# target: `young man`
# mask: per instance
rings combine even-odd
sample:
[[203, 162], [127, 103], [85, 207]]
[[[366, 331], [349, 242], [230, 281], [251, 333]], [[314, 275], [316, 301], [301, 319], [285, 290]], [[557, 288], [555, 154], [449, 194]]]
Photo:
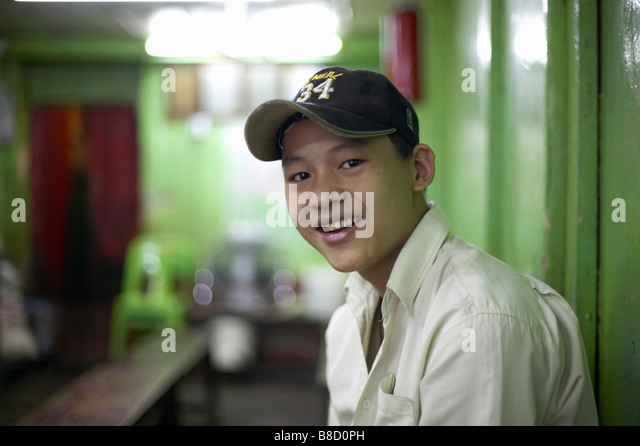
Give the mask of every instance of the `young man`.
[[418, 120], [413, 108], [386, 77], [374, 72], [331, 67], [312, 75], [293, 101], [273, 100], [258, 107], [248, 118], [244, 133], [249, 149], [259, 160], [281, 160], [287, 189], [297, 193], [288, 203], [291, 217], [306, 217], [296, 225], [301, 235], [339, 271], [351, 272], [345, 284], [346, 302], [334, 312], [326, 332], [327, 382], [330, 395], [329, 423], [345, 425], [597, 425], [594, 395], [577, 319], [565, 300], [544, 283], [520, 273], [450, 233], [447, 215], [434, 203], [425, 202], [424, 191], [434, 178], [435, 164], [433, 151], [419, 140]]

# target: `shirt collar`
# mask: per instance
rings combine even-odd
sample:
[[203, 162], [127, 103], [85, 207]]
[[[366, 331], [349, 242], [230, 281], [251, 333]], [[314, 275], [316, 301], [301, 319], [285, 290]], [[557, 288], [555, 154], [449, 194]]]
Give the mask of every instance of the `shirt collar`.
[[[433, 263], [437, 254], [449, 231], [449, 221], [445, 213], [433, 202], [428, 202], [429, 209], [418, 224], [402, 249], [395, 263], [387, 283], [387, 290], [396, 296], [403, 304], [408, 314], [412, 315], [413, 303], [430, 267]], [[356, 300], [365, 300], [368, 295], [375, 292], [374, 287], [355, 271], [349, 275], [344, 287], [348, 293], [357, 293]]]

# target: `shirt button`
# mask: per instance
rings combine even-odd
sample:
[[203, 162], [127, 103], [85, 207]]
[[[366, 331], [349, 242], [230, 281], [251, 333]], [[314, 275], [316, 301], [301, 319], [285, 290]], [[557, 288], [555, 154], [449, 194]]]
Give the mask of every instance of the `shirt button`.
[[367, 409], [371, 406], [371, 404], [370, 400], [364, 400], [362, 403], [362, 408]]

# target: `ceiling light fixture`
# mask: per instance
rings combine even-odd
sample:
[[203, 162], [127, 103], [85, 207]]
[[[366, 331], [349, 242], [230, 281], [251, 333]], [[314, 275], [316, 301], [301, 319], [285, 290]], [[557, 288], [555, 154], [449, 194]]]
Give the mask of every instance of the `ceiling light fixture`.
[[[13, 0], [16, 2], [48, 3], [169, 3], [226, 3], [231, 0]], [[249, 3], [267, 3], [272, 2], [275, 0], [242, 0]]]
[[261, 10], [246, 19], [248, 14], [239, 14], [237, 8], [231, 6], [223, 12], [212, 12], [196, 11], [189, 13], [184, 9], [175, 7], [162, 10], [152, 17], [149, 24], [150, 35], [146, 42], [145, 48], [149, 55], [159, 57], [213, 57], [221, 54], [234, 58], [242, 59], [259, 58], [277, 62], [307, 62], [337, 54], [342, 49], [342, 41], [336, 32], [339, 22], [337, 15], [329, 7], [322, 3], [308, 3], [304, 4], [277, 7]]

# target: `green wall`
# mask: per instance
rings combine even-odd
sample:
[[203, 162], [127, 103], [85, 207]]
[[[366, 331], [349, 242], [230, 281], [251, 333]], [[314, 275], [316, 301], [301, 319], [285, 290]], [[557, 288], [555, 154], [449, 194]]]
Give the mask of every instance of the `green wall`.
[[[489, 32], [490, 24], [486, 2], [451, 1], [447, 2], [425, 2], [421, 14], [423, 18], [421, 30], [423, 85], [423, 97], [415, 104], [420, 120], [422, 141], [432, 148], [436, 157], [436, 171], [434, 181], [427, 191], [427, 199], [436, 201], [450, 217], [452, 231], [466, 240], [483, 248], [488, 249], [489, 214], [488, 210], [489, 148], [489, 98], [490, 82], [488, 65], [481, 60], [476, 49], [476, 33], [482, 28]], [[464, 82], [469, 78], [461, 73], [467, 68], [475, 71], [475, 91], [469, 90]]]
[[[600, 51], [601, 83], [599, 150], [600, 161], [599, 208], [599, 258], [598, 309], [600, 318], [598, 330], [599, 374], [599, 398], [603, 423], [611, 425], [640, 425], [640, 280], [638, 272], [640, 268], [640, 234], [638, 223], [640, 219], [640, 179], [639, 175], [640, 157], [640, 3], [629, 0], [606, 0], [601, 3], [600, 29], [601, 41]], [[626, 220], [620, 221], [620, 205], [612, 203], [618, 198], [626, 202]]]
[[549, 3], [549, 69], [547, 75], [549, 87], [546, 92], [547, 105], [548, 151], [547, 200], [545, 211], [548, 218], [545, 253], [545, 280], [560, 292], [577, 312], [593, 379], [597, 380], [597, 309], [596, 302], [598, 266], [597, 252], [598, 150], [598, 52], [597, 1], [559, 1]]
[[[21, 269], [25, 269], [28, 262], [27, 248], [29, 244], [29, 226], [30, 220], [29, 205], [29, 156], [27, 110], [24, 98], [24, 79], [22, 65], [15, 63], [0, 61], [0, 81], [4, 82], [14, 107], [15, 113], [13, 117], [15, 131], [14, 136], [10, 141], [0, 141], [0, 254]], [[26, 206], [26, 222], [13, 222], [12, 215], [16, 208], [12, 205], [14, 198], [21, 198], [25, 200]]]
[[221, 131], [217, 127], [203, 140], [197, 140], [190, 136], [184, 119], [171, 119], [170, 114], [170, 92], [163, 91], [162, 87], [164, 66], [151, 65], [142, 67], [138, 100], [138, 117], [140, 148], [140, 188], [142, 203], [142, 225], [145, 230], [186, 232], [201, 242], [206, 242], [221, 229], [220, 203], [222, 191], [220, 187], [221, 163], [222, 157], [219, 145]]
[[[422, 140], [431, 146], [436, 155], [436, 178], [428, 193], [428, 198], [437, 201], [450, 217], [452, 230], [466, 240], [473, 243], [525, 273], [540, 277], [543, 273], [546, 156], [545, 125], [545, 68], [543, 63], [526, 62], [514, 51], [513, 42], [525, 19], [537, 18], [545, 20], [541, 1], [517, 1], [422, 1], [424, 18], [422, 43], [425, 95], [417, 105], [422, 124]], [[470, 90], [472, 78], [466, 70], [474, 70], [475, 88]], [[488, 44], [491, 48], [490, 61], [487, 54]]]
[[[548, 226], [545, 253], [545, 279], [562, 293], [577, 312], [595, 385], [601, 422], [605, 425], [640, 425], [640, 365], [637, 347], [640, 343], [640, 305], [636, 297], [640, 291], [637, 271], [639, 266], [637, 221], [640, 216], [636, 203], [640, 186], [637, 173], [640, 162], [640, 98], [638, 86], [640, 79], [640, 59], [638, 51], [640, 8], [636, 2], [628, 0], [557, 0], [549, 3], [549, 65], [546, 89], [548, 146], [547, 203]], [[621, 221], [616, 199], [625, 200], [626, 221]]]

